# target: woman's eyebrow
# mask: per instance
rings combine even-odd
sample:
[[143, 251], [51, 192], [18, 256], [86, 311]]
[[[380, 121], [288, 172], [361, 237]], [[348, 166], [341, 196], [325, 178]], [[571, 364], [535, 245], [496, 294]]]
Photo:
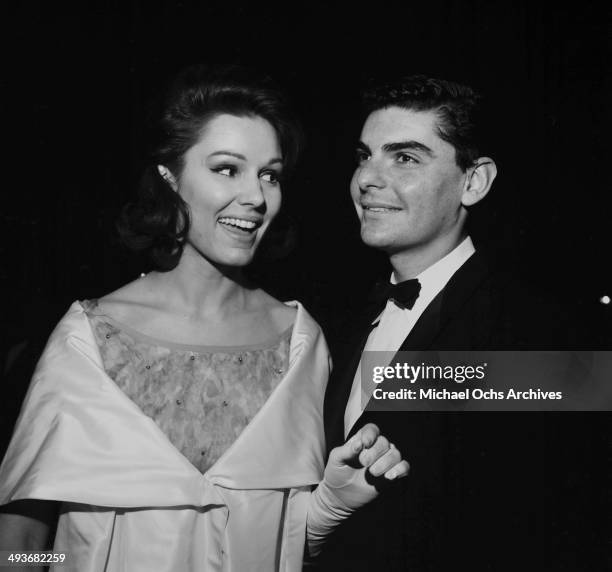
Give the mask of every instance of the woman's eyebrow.
[[[247, 161], [247, 157], [245, 155], [231, 151], [224, 150], [220, 150], [209, 154], [208, 157], [216, 156], [221, 155], [225, 155], [230, 156], [242, 161]], [[282, 158], [277, 157], [271, 159], [266, 163], [270, 165], [278, 163], [283, 163]]]
[[363, 151], [370, 155], [371, 155], [371, 151], [369, 147], [363, 142], [362, 141], [358, 141], [356, 144], [356, 150]]
[[246, 161], [247, 159], [245, 156], [239, 153], [234, 152], [225, 150], [220, 150], [209, 154], [208, 156], [227, 155], [231, 156], [243, 161]]

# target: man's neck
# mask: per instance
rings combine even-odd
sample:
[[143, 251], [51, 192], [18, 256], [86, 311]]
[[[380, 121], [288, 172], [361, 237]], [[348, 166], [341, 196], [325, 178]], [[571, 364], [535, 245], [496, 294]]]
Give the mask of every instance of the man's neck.
[[390, 260], [396, 281], [399, 282], [414, 278], [423, 272], [453, 251], [468, 235], [463, 233], [458, 235], [451, 240], [444, 241], [434, 244], [430, 244], [425, 248], [414, 247], [416, 248], [390, 254]]

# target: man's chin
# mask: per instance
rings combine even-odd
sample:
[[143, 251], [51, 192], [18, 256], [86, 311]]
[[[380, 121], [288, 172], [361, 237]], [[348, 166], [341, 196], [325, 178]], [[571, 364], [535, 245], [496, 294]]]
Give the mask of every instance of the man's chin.
[[390, 248], [392, 244], [388, 237], [381, 233], [371, 232], [367, 230], [362, 229], [361, 233], [361, 237], [362, 241], [366, 246], [380, 250], [386, 251]]

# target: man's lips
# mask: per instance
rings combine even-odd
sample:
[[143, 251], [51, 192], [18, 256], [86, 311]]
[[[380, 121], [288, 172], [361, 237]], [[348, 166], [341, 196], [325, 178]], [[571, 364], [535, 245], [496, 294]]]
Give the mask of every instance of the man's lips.
[[387, 213], [396, 212], [402, 210], [402, 209], [393, 205], [382, 203], [371, 203], [361, 203], [361, 206], [364, 212], [371, 213]]

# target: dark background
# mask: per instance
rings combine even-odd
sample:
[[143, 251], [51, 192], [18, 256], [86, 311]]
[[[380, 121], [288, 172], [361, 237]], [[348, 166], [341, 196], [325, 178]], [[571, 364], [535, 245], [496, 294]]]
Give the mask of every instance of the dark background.
[[31, 335], [32, 327], [57, 319], [73, 300], [102, 295], [137, 276], [145, 267], [125, 254], [115, 242], [113, 227], [118, 210], [133, 192], [140, 167], [143, 106], [173, 72], [186, 64], [201, 62], [239, 62], [271, 72], [288, 90], [306, 129], [308, 145], [293, 182], [285, 188], [285, 205], [299, 228], [297, 247], [288, 258], [266, 269], [263, 282], [280, 297], [301, 299], [324, 325], [362, 294], [385, 263], [361, 246], [348, 191], [360, 121], [356, 100], [357, 89], [369, 78], [404, 73], [425, 73], [469, 83], [484, 91], [493, 105], [494, 156], [500, 171], [492, 193], [473, 216], [476, 245], [519, 260], [529, 281], [579, 308], [590, 331], [601, 344], [611, 310], [598, 302], [601, 295], [612, 294], [610, 263], [610, 178], [604, 138], [608, 104], [604, 4], [549, 8], [525, 2], [372, 3], [341, 8], [309, 3], [248, 3], [152, 0], [147, 2], [22, 3], [4, 23], [5, 46], [4, 189], [2, 200], [2, 320], [7, 329], [5, 348]]
[[334, 323], [365, 293], [376, 276], [387, 271], [384, 259], [362, 246], [348, 191], [354, 148], [361, 124], [357, 93], [366, 80], [408, 73], [423, 73], [470, 83], [487, 95], [490, 105], [489, 131], [494, 134], [490, 151], [500, 170], [492, 192], [471, 216], [476, 247], [516, 261], [533, 287], [561, 300], [568, 312], [576, 315], [585, 348], [603, 347], [610, 342], [610, 307], [598, 302], [602, 295], [612, 295], [610, 212], [612, 204], [605, 133], [608, 106], [606, 16], [603, 6], [584, 3], [579, 9], [537, 6], [527, 3], [447, 2], [355, 5], [343, 7], [290, 2], [278, 7], [261, 3], [154, 1], [145, 2], [23, 3], [4, 19], [4, 168], [1, 222], [3, 355], [17, 344], [45, 334], [73, 300], [99, 296], [138, 276], [147, 266], [128, 255], [118, 244], [113, 227], [117, 214], [134, 190], [141, 166], [142, 127], [145, 105], [179, 67], [196, 62], [240, 62], [269, 72], [286, 88], [305, 127], [308, 144], [294, 179], [284, 189], [285, 207], [297, 230], [296, 248], [284, 260], [262, 267], [261, 280], [279, 298], [300, 298], [335, 340]]
[[[43, 2], [39, 0], [4, 8], [2, 34], [4, 42], [2, 127], [3, 141], [0, 276], [2, 285], [0, 363], [11, 372], [1, 387], [3, 405], [0, 441], [7, 439], [33, 366], [52, 327], [73, 300], [100, 296], [133, 279], [148, 268], [119, 247], [113, 231], [117, 213], [134, 191], [141, 165], [143, 105], [179, 67], [197, 62], [238, 62], [259, 67], [275, 76], [288, 90], [305, 128], [308, 144], [294, 179], [284, 190], [285, 205], [297, 228], [297, 246], [287, 258], [261, 268], [262, 283], [280, 298], [299, 298], [322, 324], [333, 345], [338, 336], [334, 325], [386, 270], [384, 259], [362, 246], [348, 191], [360, 121], [356, 97], [359, 88], [368, 78], [419, 72], [469, 83], [486, 93], [492, 106], [493, 155], [500, 171], [492, 192], [471, 216], [476, 245], [501, 259], [516, 260], [530, 286], [561, 301], [561, 311], [574, 315], [584, 349], [611, 348], [611, 307], [598, 302], [603, 295], [612, 295], [610, 160], [608, 156], [607, 16], [603, 2], [549, 7], [530, 2], [372, 2], [345, 6], [292, 2], [277, 7], [262, 2], [170, 1]], [[602, 450], [609, 432], [592, 430], [595, 439], [573, 466], [577, 482], [602, 483], [610, 450]], [[594, 506], [610, 500], [609, 487], [583, 493]]]
[[[610, 340], [610, 307], [599, 303], [600, 296], [612, 294], [610, 262], [610, 174], [605, 138], [608, 102], [605, 72], [608, 59], [603, 3], [550, 8], [526, 2], [500, 3], [450, 1], [430, 3], [370, 3], [343, 7], [311, 3], [248, 3], [151, 0], [147, 2], [20, 3], [4, 20], [3, 176], [1, 223], [3, 358], [11, 364], [18, 344], [45, 334], [73, 300], [99, 296], [132, 279], [147, 268], [122, 250], [114, 235], [114, 219], [135, 188], [141, 163], [143, 109], [146, 102], [179, 67], [196, 62], [239, 62], [266, 70], [287, 88], [305, 128], [308, 144], [294, 180], [284, 189], [285, 205], [298, 230], [296, 248], [287, 258], [263, 268], [262, 281], [276, 296], [301, 299], [325, 328], [347, 312], [352, 302], [362, 297], [377, 274], [386, 272], [384, 260], [361, 245], [348, 191], [355, 141], [361, 128], [356, 96], [360, 85], [373, 77], [411, 73], [434, 75], [469, 83], [485, 92], [493, 106], [489, 128], [495, 135], [490, 153], [498, 163], [499, 175], [491, 194], [472, 216], [476, 246], [518, 261], [532, 287], [560, 299], [569, 312], [577, 310], [585, 347], [604, 347]], [[333, 344], [336, 332], [330, 327], [328, 335]]]

